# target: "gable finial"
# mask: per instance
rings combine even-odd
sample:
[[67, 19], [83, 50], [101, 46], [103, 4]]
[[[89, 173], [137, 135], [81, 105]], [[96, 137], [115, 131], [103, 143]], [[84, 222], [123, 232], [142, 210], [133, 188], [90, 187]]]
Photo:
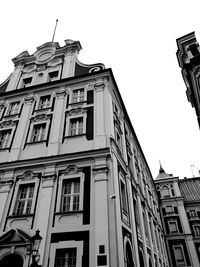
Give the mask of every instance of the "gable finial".
[[54, 41], [55, 34], [57, 26], [58, 20], [57, 18], [56, 21], [56, 22], [53, 35], [52, 42]]

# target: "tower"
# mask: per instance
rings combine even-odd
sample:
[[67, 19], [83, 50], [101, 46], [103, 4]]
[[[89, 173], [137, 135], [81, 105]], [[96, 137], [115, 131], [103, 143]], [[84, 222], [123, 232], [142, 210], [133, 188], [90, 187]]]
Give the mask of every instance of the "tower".
[[[26, 267], [33, 264], [45, 267], [61, 266], [80, 267], [108, 266], [112, 267], [157, 266], [161, 264], [168, 266], [167, 256], [164, 252], [164, 238], [158, 208], [158, 199], [151, 173], [139, 142], [129, 118], [111, 69], [106, 69], [103, 64], [86, 65], [78, 61], [78, 53], [82, 49], [79, 41], [66, 40], [63, 48], [56, 42], [50, 42], [39, 46], [34, 54], [30, 55], [26, 50], [13, 59], [15, 67], [14, 71], [0, 87], [0, 240], [0, 264], [8, 265], [13, 260], [18, 262], [18, 267]], [[39, 248], [33, 249], [33, 239], [37, 238], [39, 233], [41, 243]], [[37, 228], [41, 231], [35, 234]]]

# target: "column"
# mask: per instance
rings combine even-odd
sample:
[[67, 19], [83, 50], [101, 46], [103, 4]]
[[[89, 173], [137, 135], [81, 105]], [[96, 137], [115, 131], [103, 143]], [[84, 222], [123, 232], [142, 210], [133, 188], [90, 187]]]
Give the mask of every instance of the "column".
[[9, 156], [9, 160], [7, 161], [12, 161], [17, 160], [19, 159], [20, 151], [21, 150], [23, 145], [23, 140], [24, 142], [27, 133], [26, 130], [27, 130], [29, 125], [28, 121], [30, 116], [32, 104], [34, 100], [34, 99], [33, 95], [30, 95], [24, 99], [24, 104], [17, 128], [14, 138], [14, 140], [11, 151]]
[[[96, 265], [94, 266], [98, 266], [98, 259], [99, 257], [104, 257], [104, 259], [102, 258], [102, 259], [105, 264], [100, 266], [109, 266], [109, 243], [108, 220], [108, 190], [107, 186], [108, 182], [108, 176], [107, 178], [108, 169], [105, 158], [98, 158], [96, 159], [95, 160], [95, 165], [93, 169], [94, 185], [94, 209], [95, 213], [94, 217], [95, 221], [94, 220], [95, 242], [95, 249]], [[99, 246], [104, 246], [105, 253], [101, 254], [99, 254]]]
[[69, 48], [65, 56], [64, 61], [62, 75], [62, 79], [65, 78], [71, 77], [74, 76], [75, 68], [75, 58], [77, 58], [78, 52], [76, 47]]
[[62, 141], [62, 136], [63, 132], [61, 129], [62, 125], [64, 125], [63, 120], [64, 120], [63, 116], [65, 115], [64, 112], [64, 102], [66, 93], [66, 89], [64, 87], [57, 91], [56, 94], [56, 98], [54, 111], [54, 115], [52, 121], [51, 131], [50, 140], [48, 148], [48, 156], [55, 155], [57, 155], [59, 150], [59, 146]]
[[17, 88], [21, 74], [21, 70], [22, 71], [24, 66], [21, 64], [20, 64], [16, 66], [14, 71], [11, 76], [10, 81], [9, 83], [6, 91], [11, 91], [17, 89]]

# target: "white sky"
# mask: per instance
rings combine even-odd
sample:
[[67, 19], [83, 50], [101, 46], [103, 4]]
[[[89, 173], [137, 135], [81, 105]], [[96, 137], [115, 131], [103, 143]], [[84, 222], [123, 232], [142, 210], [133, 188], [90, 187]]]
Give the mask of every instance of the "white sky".
[[11, 59], [26, 49], [31, 55], [35, 52], [37, 47], [46, 42], [51, 41], [56, 19], [59, 19], [55, 40], [64, 46], [64, 39], [80, 40], [83, 48], [80, 53], [79, 60], [85, 64], [104, 63], [107, 68], [111, 67], [114, 73], [120, 91], [131, 120], [150, 168], [154, 177], [158, 174], [160, 159], [166, 172], [182, 177], [191, 177], [192, 173], [190, 165], [194, 163], [193, 173], [197, 176], [200, 165], [200, 134], [195, 113], [187, 99], [185, 93], [186, 88], [183, 81], [176, 57], [176, 39], [195, 30], [197, 39], [200, 43], [200, 1], [172, 0], [165, 1], [157, 0], [126, 0], [122, 1], [112, 0], [103, 0], [99, 1], [91, 0], [60, 0], [56, 1], [48, 0], [40, 0], [28, 1], [22, 0], [14, 1], [8, 0], [1, 3], [0, 30], [1, 41], [0, 52], [0, 83], [4, 81], [14, 69]]

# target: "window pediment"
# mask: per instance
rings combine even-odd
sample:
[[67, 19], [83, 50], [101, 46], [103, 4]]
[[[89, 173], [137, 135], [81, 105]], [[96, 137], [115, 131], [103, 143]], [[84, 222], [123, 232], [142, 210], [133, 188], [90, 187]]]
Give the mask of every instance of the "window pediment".
[[0, 246], [3, 245], [16, 243], [15, 244], [17, 243], [15, 242], [24, 244], [31, 243], [31, 237], [23, 231], [19, 229], [12, 229], [0, 237]]

